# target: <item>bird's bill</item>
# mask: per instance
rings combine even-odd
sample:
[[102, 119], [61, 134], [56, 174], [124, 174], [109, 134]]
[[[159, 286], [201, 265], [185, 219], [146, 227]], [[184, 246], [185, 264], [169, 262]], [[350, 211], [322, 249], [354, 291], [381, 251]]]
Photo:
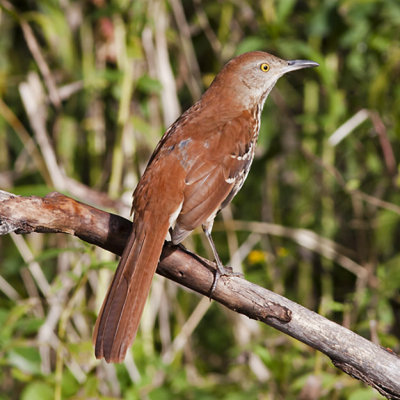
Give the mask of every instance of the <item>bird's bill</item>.
[[316, 67], [320, 65], [316, 62], [308, 60], [291, 60], [287, 62], [287, 70], [286, 72], [294, 71], [300, 69], [314, 67]]

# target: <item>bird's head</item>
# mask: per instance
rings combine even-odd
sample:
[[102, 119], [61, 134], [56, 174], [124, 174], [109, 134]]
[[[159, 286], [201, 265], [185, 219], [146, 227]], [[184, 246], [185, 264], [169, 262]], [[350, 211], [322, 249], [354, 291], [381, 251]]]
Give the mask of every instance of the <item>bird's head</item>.
[[212, 86], [222, 87], [233, 91], [235, 97], [245, 106], [254, 104], [254, 103], [263, 105], [266, 98], [280, 77], [287, 73], [300, 69], [319, 66], [319, 64], [315, 62], [307, 60], [293, 60], [287, 61], [265, 52], [257, 51], [242, 54], [234, 58], [227, 63], [215, 79]]

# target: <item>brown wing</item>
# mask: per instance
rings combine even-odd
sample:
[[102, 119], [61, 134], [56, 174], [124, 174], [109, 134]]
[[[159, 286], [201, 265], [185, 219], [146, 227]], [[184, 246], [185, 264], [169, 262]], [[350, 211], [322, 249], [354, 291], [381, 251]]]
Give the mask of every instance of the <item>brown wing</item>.
[[221, 202], [225, 199], [231, 190], [233, 184], [227, 182], [224, 178], [223, 168], [210, 162], [201, 162], [194, 174], [190, 174], [189, 181], [187, 181], [184, 193], [184, 201], [182, 209], [175, 226], [172, 236], [174, 243], [179, 243], [194, 229], [198, 226], [206, 222], [206, 220], [217, 213], [220, 207]]
[[[247, 174], [253, 158], [254, 146], [253, 142], [248, 143], [232, 140], [233, 134], [238, 132], [234, 129], [242, 128], [241, 124], [230, 124], [225, 125], [214, 137], [207, 139], [207, 146], [204, 141], [191, 143], [191, 153], [197, 147], [198, 156], [189, 169], [185, 180], [184, 199], [182, 209], [176, 223], [172, 236], [174, 243], [179, 243], [195, 228], [214, 218], [217, 212], [228, 204], [240, 188]], [[218, 151], [223, 148], [223, 151]]]

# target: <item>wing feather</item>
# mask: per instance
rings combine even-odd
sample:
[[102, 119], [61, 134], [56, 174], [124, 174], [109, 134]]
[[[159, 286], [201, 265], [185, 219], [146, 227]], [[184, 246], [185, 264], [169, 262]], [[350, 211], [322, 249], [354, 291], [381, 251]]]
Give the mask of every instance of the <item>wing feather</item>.
[[[174, 243], [179, 243], [196, 227], [215, 217], [216, 213], [230, 202], [241, 186], [246, 177], [253, 157], [254, 147], [252, 142], [243, 144], [243, 142], [229, 140], [227, 130], [235, 127], [228, 123], [214, 138], [208, 140], [215, 140], [219, 143], [211, 143], [211, 148], [223, 148], [224, 151], [212, 154], [204, 153], [192, 163], [185, 179], [184, 200], [182, 209], [175, 226], [172, 236]], [[191, 146], [204, 146], [199, 142], [194, 142]]]

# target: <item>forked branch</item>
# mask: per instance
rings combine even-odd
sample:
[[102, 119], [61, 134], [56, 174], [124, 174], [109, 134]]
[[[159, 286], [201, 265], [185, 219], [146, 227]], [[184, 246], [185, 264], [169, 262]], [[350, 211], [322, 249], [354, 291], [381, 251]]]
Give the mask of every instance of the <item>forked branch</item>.
[[[222, 277], [212, 295], [213, 299], [234, 311], [263, 322], [326, 354], [338, 368], [373, 387], [388, 399], [400, 399], [400, 358], [394, 353], [375, 344], [347, 329], [281, 296], [238, 277]], [[65, 233], [77, 236], [85, 241], [101, 247], [119, 255], [121, 254], [133, 224], [125, 219], [76, 201], [59, 193], [52, 193], [43, 198], [33, 196], [21, 197], [0, 190], [0, 234], [15, 233], [46, 232]], [[213, 280], [213, 263], [187, 251], [180, 247], [172, 246], [166, 243], [156, 272], [208, 297]]]

